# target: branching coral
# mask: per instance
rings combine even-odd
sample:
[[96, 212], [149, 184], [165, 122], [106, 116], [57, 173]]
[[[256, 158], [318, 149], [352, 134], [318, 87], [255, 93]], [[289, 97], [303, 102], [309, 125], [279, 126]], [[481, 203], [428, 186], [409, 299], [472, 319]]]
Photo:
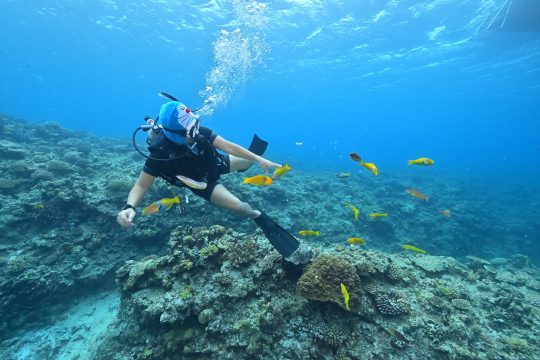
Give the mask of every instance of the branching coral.
[[394, 263], [390, 263], [387, 268], [385, 273], [387, 278], [392, 282], [396, 282], [403, 281], [406, 277], [406, 273], [404, 269], [398, 266]]
[[399, 292], [395, 291], [389, 291], [387, 292], [378, 294], [375, 300], [377, 309], [381, 314], [386, 315], [393, 316], [406, 314], [409, 312], [408, 305], [403, 296]]
[[236, 244], [228, 246], [223, 256], [224, 259], [229, 262], [229, 265], [233, 267], [237, 267], [242, 264], [252, 261], [256, 254], [258, 247], [257, 243], [253, 240], [246, 240], [246, 241]]
[[55, 159], [51, 159], [47, 164], [47, 169], [50, 171], [60, 173], [64, 173], [71, 172], [76, 170], [74, 166], [62, 160]]
[[30, 177], [34, 180], [38, 181], [45, 180], [53, 180], [54, 178], [54, 174], [51, 172], [47, 170], [43, 169], [37, 169], [32, 173]]
[[463, 311], [471, 311], [473, 308], [471, 304], [468, 300], [462, 299], [453, 299], [452, 301], [452, 305], [456, 308]]

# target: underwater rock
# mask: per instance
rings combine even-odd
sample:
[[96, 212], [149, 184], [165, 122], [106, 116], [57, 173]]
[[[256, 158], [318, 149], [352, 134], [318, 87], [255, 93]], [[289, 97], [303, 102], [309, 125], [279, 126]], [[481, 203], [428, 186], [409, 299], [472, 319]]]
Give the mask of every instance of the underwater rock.
[[77, 171], [77, 168], [71, 164], [65, 161], [57, 159], [52, 159], [47, 162], [47, 170], [57, 174], [63, 174]]
[[[452, 359], [461, 356], [472, 358], [515, 358], [515, 354], [533, 354], [539, 347], [533, 340], [540, 327], [534, 309], [536, 297], [520, 292], [514, 284], [504, 283], [505, 290], [493, 277], [480, 277], [477, 272], [459, 267], [460, 271], [455, 271], [448, 258], [430, 256], [428, 268], [447, 268], [445, 272], [427, 271], [414, 263], [409, 254], [389, 254], [368, 250], [348, 250], [338, 253], [332, 250], [320, 250], [320, 255], [299, 274], [297, 269], [288, 267], [263, 236], [242, 234], [227, 230], [215, 233], [207, 228], [176, 227], [171, 234], [169, 254], [161, 257], [146, 257], [137, 262], [128, 262], [118, 274], [118, 284], [123, 298], [120, 314], [108, 337], [96, 355], [96, 359], [106, 359], [109, 353], [115, 353], [119, 359], [137, 358], [158, 359], [174, 358], [265, 359], [332, 359], [337, 357], [353, 359], [375, 359], [386, 353], [387, 359], [417, 358]], [[344, 301], [339, 283], [346, 284], [350, 297], [351, 312], [343, 311]], [[514, 335], [506, 342], [495, 341], [494, 334], [510, 332]], [[202, 248], [219, 249], [220, 255], [205, 256], [200, 253]], [[190, 261], [191, 266], [187, 271], [172, 272], [183, 261]], [[528, 266], [522, 271], [538, 273], [537, 269]], [[238, 248], [245, 243], [250, 250], [244, 252]], [[364, 271], [364, 282], [360, 282], [359, 271]], [[468, 278], [467, 274], [477, 274], [477, 279]], [[482, 284], [486, 290], [477, 291]]]
[[21, 160], [25, 158], [28, 151], [24, 149], [21, 145], [7, 140], [0, 140], [0, 157], [3, 160]]
[[427, 255], [423, 255], [417, 256], [412, 260], [412, 263], [427, 272], [432, 273], [437, 273], [446, 271], [450, 267], [448, 261], [444, 261], [441, 257], [435, 257]]
[[200, 324], [204, 325], [210, 322], [214, 317], [215, 316], [213, 310], [211, 309], [205, 309], [198, 313], [198, 315], [197, 318]]
[[13, 179], [0, 179], [0, 191], [5, 191], [3, 192], [11, 193], [18, 187], [24, 184], [25, 183], [21, 180]]
[[43, 169], [35, 169], [37, 170], [33, 171], [30, 177], [37, 182], [42, 181], [49, 181], [54, 179], [54, 174], [51, 172], [47, 170]]

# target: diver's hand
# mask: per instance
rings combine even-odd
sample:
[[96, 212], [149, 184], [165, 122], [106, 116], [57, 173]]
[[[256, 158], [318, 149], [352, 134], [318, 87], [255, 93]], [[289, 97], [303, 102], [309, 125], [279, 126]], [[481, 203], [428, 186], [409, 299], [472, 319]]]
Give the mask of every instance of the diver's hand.
[[117, 222], [124, 228], [128, 229], [134, 226], [133, 220], [136, 214], [135, 210], [131, 208], [129, 208], [119, 212], [117, 216]]
[[260, 167], [266, 171], [270, 170], [268, 169], [271, 168], [280, 167], [281, 165], [277, 163], [275, 163], [264, 158], [259, 156], [257, 160]]

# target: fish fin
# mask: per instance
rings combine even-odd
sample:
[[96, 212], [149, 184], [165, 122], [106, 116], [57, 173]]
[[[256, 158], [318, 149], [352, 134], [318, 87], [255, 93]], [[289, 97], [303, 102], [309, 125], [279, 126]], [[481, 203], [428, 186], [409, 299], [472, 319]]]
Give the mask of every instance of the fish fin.
[[410, 165], [414, 164], [414, 161], [412, 160], [408, 160], [408, 165]]

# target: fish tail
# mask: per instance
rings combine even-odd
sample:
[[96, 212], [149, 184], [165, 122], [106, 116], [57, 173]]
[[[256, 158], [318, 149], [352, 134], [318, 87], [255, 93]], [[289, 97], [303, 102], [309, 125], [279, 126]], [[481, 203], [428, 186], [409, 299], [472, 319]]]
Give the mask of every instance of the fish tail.
[[414, 161], [412, 160], [408, 160], [408, 165], [410, 165], [414, 164]]

